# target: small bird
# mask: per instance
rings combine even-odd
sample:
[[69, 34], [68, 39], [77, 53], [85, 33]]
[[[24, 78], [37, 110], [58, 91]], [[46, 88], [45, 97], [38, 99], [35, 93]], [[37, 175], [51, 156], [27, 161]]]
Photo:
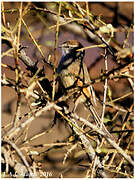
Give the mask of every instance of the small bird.
[[86, 65], [83, 60], [85, 55], [85, 51], [84, 50], [80, 50], [79, 52], [79, 49], [83, 48], [82, 44], [76, 40], [69, 40], [65, 42], [60, 46], [62, 49], [62, 57], [60, 61], [57, 70], [58, 75], [59, 73], [60, 80], [65, 89], [68, 89], [68, 91], [72, 90], [72, 87], [78, 87], [78, 90], [75, 94], [74, 92], [75, 100], [75, 105], [74, 110], [75, 110], [78, 104], [81, 103], [85, 103], [87, 99], [88, 100], [92, 100], [90, 101], [96, 104], [95, 95], [93, 89], [91, 84], [90, 86], [91, 81], [90, 78]]
[[[90, 78], [86, 65], [83, 60], [84, 60], [85, 51], [80, 49], [84, 48], [83, 47], [81, 43], [76, 40], [69, 40], [65, 42], [60, 46], [62, 49], [62, 57], [58, 65], [57, 70], [56, 70], [60, 78], [60, 81], [61, 83], [64, 87], [67, 92], [73, 91], [74, 96], [73, 97], [75, 104], [73, 111], [75, 111], [75, 110], [79, 103], [84, 103], [85, 106], [89, 109], [95, 120], [95, 121], [99, 128], [102, 128], [102, 129], [106, 134], [107, 135], [112, 138], [111, 134], [108, 131], [102, 121], [99, 115], [96, 110], [95, 111], [94, 105], [96, 105], [96, 101], [95, 94], [92, 87]], [[77, 91], [75, 91], [75, 88], [77, 88]], [[102, 127], [101, 126], [102, 123]]]

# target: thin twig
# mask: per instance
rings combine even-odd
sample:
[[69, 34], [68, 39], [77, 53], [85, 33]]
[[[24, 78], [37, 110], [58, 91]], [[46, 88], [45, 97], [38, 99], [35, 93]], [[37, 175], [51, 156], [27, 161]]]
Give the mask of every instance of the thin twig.
[[[54, 56], [54, 67], [56, 67], [56, 51], [58, 47], [58, 40], [59, 26], [59, 20], [61, 12], [61, 2], [59, 2], [59, 8], [57, 17], [56, 32], [55, 41]], [[52, 99], [54, 102], [55, 92], [55, 87], [56, 81], [55, 83], [56, 75], [56, 68], [54, 68], [53, 83]]]
[[[104, 93], [103, 98], [104, 96], [103, 101], [102, 113], [101, 118], [101, 129], [104, 122], [104, 117], [106, 104], [104, 103], [106, 103], [107, 89], [107, 83], [108, 81], [106, 77], [104, 87]], [[105, 62], [105, 72], [109, 71], [108, 70], [107, 59], [107, 51], [105, 48], [104, 64]]]

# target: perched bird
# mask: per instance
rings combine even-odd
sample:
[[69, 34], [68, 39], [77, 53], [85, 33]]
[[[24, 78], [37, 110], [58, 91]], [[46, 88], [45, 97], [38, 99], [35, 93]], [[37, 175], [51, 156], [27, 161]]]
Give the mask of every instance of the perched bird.
[[83, 50], [77, 51], [82, 48], [83, 48], [82, 44], [79, 42], [75, 40], [70, 40], [65, 42], [64, 42], [61, 47], [62, 49], [62, 57], [60, 61], [57, 69], [57, 73], [58, 73], [63, 86], [65, 87], [63, 88], [70, 90], [71, 92], [72, 88], [77, 87], [78, 87], [78, 91], [75, 94], [75, 105], [74, 110], [75, 110], [78, 104], [81, 103], [85, 103], [87, 98], [94, 102], [96, 105], [95, 95], [93, 89], [91, 84], [90, 86], [91, 81], [90, 78], [86, 65], [83, 60], [84, 59], [85, 51]]
[[84, 59], [85, 51], [79, 49], [83, 48], [82, 44], [76, 40], [69, 40], [65, 42], [60, 46], [62, 49], [62, 57], [60, 61], [57, 69], [57, 73], [59, 74], [60, 81], [63, 86], [68, 93], [73, 91], [73, 96], [72, 96], [75, 103], [74, 110], [74, 112], [76, 108], [79, 103], [84, 103], [85, 105], [90, 111], [94, 118], [96, 123], [97, 123], [98, 127], [101, 127], [101, 123], [103, 125], [102, 127], [105, 132], [109, 135], [111, 135], [110, 134], [102, 122], [100, 117], [94, 107], [96, 105], [96, 101], [95, 94], [92, 87], [90, 78], [85, 62], [84, 64]]

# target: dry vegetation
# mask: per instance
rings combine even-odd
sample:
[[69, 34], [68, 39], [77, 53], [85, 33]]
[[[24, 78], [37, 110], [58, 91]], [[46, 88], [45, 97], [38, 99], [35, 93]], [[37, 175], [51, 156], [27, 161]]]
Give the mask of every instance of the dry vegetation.
[[[4, 2], [1, 7], [2, 19], [2, 80], [2, 149], [2, 177], [97, 177], [108, 177], [119, 178], [117, 177], [133, 178], [133, 152], [134, 148], [133, 141], [133, 119], [134, 115], [133, 106], [133, 67], [134, 63], [133, 50], [133, 24], [132, 20], [133, 10], [133, 3], [83, 3], [71, 2], [39, 3], [30, 2], [26, 3], [21, 2], [9, 3]], [[97, 111], [101, 116], [101, 120], [113, 137], [108, 136], [102, 127], [98, 127], [89, 111], [85, 109], [83, 105], [79, 105], [77, 111], [73, 114], [72, 109], [74, 100], [70, 94], [61, 93], [58, 88], [56, 68], [61, 55], [58, 46], [60, 42], [64, 42], [68, 38], [80, 40], [88, 44], [84, 47], [88, 53], [98, 49], [97, 56], [91, 63], [88, 68], [99, 105]], [[103, 10], [102, 14], [94, 14], [94, 8]], [[87, 64], [91, 61], [88, 59], [93, 57], [92, 53], [86, 60]]]

